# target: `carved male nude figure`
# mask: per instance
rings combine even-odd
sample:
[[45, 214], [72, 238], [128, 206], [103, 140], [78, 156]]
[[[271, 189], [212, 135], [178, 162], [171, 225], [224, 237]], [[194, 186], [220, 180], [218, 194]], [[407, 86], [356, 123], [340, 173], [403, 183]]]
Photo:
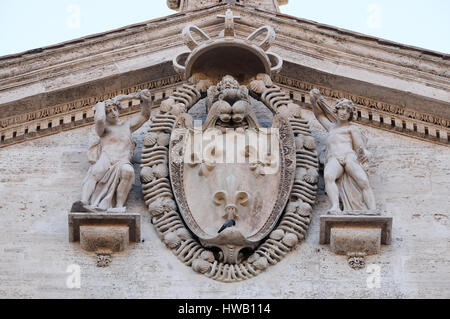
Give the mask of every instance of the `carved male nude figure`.
[[[376, 206], [374, 195], [369, 183], [368, 175], [361, 165], [367, 161], [370, 154], [367, 150], [364, 139], [360, 131], [357, 127], [351, 125], [351, 121], [356, 108], [350, 100], [344, 99], [339, 100], [334, 107], [334, 110], [326, 104], [326, 102], [317, 89], [313, 89], [310, 93], [311, 101], [315, 117], [328, 132], [326, 143], [326, 157], [324, 175], [326, 191], [331, 203], [330, 211], [340, 211], [339, 202], [339, 195], [343, 201], [345, 210], [375, 210]], [[357, 189], [349, 187], [345, 180], [342, 184], [340, 195], [339, 188], [336, 181], [342, 178], [344, 177], [351, 182], [355, 181]], [[357, 199], [358, 195], [357, 192], [360, 192], [362, 196], [362, 201]]]

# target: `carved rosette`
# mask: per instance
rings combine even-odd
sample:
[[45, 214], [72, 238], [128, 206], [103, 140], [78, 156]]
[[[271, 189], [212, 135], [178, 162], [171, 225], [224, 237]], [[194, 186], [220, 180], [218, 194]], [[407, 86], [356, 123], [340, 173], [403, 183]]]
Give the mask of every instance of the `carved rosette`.
[[[183, 262], [197, 272], [218, 281], [231, 282], [253, 278], [270, 266], [279, 262], [305, 238], [311, 219], [312, 207], [316, 197], [318, 174], [318, 158], [314, 139], [311, 135], [308, 122], [301, 117], [301, 110], [280, 87], [274, 85], [269, 74], [262, 72], [252, 74], [232, 90], [219, 79], [195, 69], [195, 65], [188, 65], [193, 56], [188, 56], [186, 65], [181, 68], [188, 80], [160, 105], [160, 113], [153, 116], [146, 136], [142, 153], [141, 178], [144, 197], [158, 234], [167, 246]], [[273, 198], [271, 209], [262, 214], [265, 219], [255, 232], [244, 235], [236, 231], [242, 222], [239, 216], [241, 209], [258, 213], [258, 205], [253, 204], [254, 196], [251, 188], [241, 189], [231, 177], [222, 191], [212, 190], [211, 204], [215, 203], [223, 211], [226, 218], [238, 218], [236, 226], [224, 223], [225, 235], [212, 238], [204, 226], [205, 221], [196, 219], [186, 193], [186, 188], [198, 188], [203, 185], [187, 185], [185, 174], [190, 165], [200, 181], [208, 181], [208, 176], [220, 168], [206, 162], [189, 165], [177, 159], [183, 158], [189, 134], [193, 134], [192, 119], [187, 111], [202, 98], [206, 98], [208, 115], [202, 129], [209, 127], [230, 127], [237, 132], [260, 129], [252, 110], [249, 96], [263, 102], [275, 115], [271, 126], [279, 131], [279, 171], [275, 177], [277, 188], [272, 190]], [[251, 166], [248, 170], [252, 180], [262, 181], [258, 168], [261, 164]], [[269, 48], [273, 35], [270, 31], [258, 50], [263, 53]], [[194, 41], [189, 42], [190, 36], [187, 41], [195, 52], [199, 44]], [[223, 243], [224, 238], [232, 238], [232, 244]], [[242, 247], [248, 249], [244, 255], [238, 252]], [[248, 46], [255, 45], [250, 43], [255, 35], [246, 41]], [[271, 73], [270, 61], [267, 70]], [[213, 246], [222, 248], [219, 252]], [[277, 67], [283, 62], [278, 60]], [[210, 42], [209, 36], [205, 41]]]

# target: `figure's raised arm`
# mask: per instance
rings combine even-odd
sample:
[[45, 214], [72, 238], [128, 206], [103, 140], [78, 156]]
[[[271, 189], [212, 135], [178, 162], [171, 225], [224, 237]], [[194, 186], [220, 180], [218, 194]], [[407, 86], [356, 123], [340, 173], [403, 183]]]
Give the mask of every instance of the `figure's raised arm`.
[[136, 92], [133, 96], [133, 98], [140, 99], [141, 103], [141, 111], [139, 115], [129, 120], [129, 123], [131, 131], [134, 131], [140, 128], [145, 122], [149, 120], [151, 113], [152, 102], [151, 95], [149, 90], [143, 90]]
[[98, 136], [102, 136], [104, 132], [106, 124], [106, 119], [105, 102], [101, 102], [97, 103], [94, 109], [95, 111], [94, 119], [95, 125], [95, 130], [98, 135]]
[[121, 102], [125, 100], [135, 99], [139, 99], [139, 93], [140, 91], [133, 93], [127, 95], [123, 94], [117, 96], [113, 98], [113, 100], [120, 103]]
[[310, 99], [313, 111], [316, 118], [323, 127], [328, 131], [332, 128], [333, 125], [336, 121], [336, 119], [332, 113], [331, 108], [323, 97], [318, 89], [314, 89], [310, 91]]

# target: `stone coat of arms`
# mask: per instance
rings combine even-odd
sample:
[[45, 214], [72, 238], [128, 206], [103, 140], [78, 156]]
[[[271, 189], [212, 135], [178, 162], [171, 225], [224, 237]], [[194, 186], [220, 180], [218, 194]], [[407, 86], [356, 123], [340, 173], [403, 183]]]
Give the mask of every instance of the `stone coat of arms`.
[[[225, 15], [225, 29], [219, 38], [214, 40], [196, 26], [190, 25], [183, 30], [184, 41], [191, 51], [174, 58], [175, 69], [186, 77], [187, 82], [161, 103], [160, 112], [152, 117], [152, 122], [144, 139], [141, 175], [144, 197], [157, 232], [168, 247], [186, 264], [198, 272], [216, 280], [230, 282], [252, 278], [283, 259], [306, 235], [317, 190], [318, 162], [315, 143], [306, 120], [302, 119], [301, 110], [282, 89], [272, 83], [271, 75], [281, 69], [282, 61], [280, 57], [268, 51], [275, 36], [273, 29], [267, 26], [258, 29], [246, 39], [238, 39], [234, 33], [233, 14], [229, 10]], [[255, 111], [257, 103], [269, 109], [273, 115], [271, 122], [262, 124]], [[204, 117], [200, 118], [190, 110], [204, 106]]]

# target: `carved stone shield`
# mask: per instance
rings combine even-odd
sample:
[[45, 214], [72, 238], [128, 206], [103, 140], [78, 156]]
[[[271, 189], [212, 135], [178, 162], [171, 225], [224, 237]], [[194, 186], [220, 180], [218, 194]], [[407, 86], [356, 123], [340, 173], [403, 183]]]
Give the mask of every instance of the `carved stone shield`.
[[[185, 223], [205, 247], [216, 247], [221, 248], [225, 262], [236, 263], [240, 260], [239, 252], [245, 248], [254, 249], [267, 236], [277, 223], [287, 202], [294, 181], [295, 165], [295, 144], [289, 122], [280, 116], [275, 116], [273, 128], [246, 129], [242, 128], [221, 130], [212, 128], [193, 130], [187, 129], [193, 126], [188, 117], [184, 116], [178, 120], [172, 133], [169, 152], [170, 174], [176, 200]], [[234, 223], [233, 227], [226, 227], [227, 220]]]

